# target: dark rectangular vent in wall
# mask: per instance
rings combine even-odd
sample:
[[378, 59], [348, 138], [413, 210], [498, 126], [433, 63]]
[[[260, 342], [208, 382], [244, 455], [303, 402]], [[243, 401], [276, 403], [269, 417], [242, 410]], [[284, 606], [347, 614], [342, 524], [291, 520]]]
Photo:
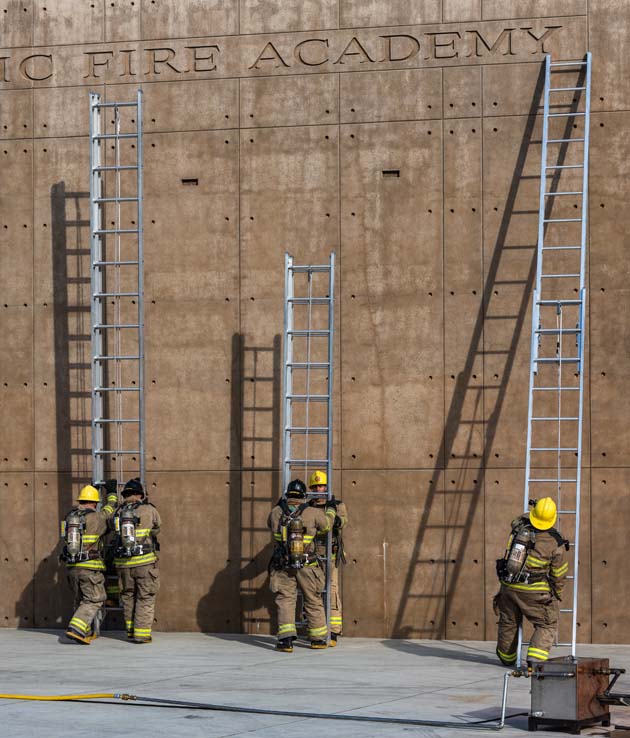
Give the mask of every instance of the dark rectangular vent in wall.
[[400, 170], [398, 169], [385, 169], [387, 170], [382, 170], [382, 176], [385, 178], [399, 178], [400, 176]]
[[198, 178], [183, 178], [181, 181], [183, 185], [197, 186], [199, 182]]

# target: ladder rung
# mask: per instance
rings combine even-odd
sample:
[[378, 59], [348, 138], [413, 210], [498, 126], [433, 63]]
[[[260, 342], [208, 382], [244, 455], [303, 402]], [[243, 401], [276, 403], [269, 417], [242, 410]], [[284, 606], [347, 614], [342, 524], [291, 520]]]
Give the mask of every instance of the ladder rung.
[[[567, 608], [560, 608], [559, 611], [561, 613], [572, 613], [573, 611], [573, 609]], [[558, 645], [560, 645], [559, 643]]]
[[104, 355], [100, 355], [93, 357], [93, 361], [118, 360], [139, 360], [141, 357], [137, 355], [110, 355], [112, 356]]
[[584, 66], [587, 62], [584, 60], [578, 60], [574, 61], [566, 60], [567, 61], [550, 62], [550, 66], [553, 67], [576, 66]]
[[565, 273], [563, 274], [542, 274], [540, 279], [555, 278], [577, 278], [581, 276], [579, 273]]
[[564, 138], [562, 139], [550, 139], [546, 142], [549, 143], [568, 143], [579, 142], [583, 142], [586, 140], [583, 138]]
[[287, 302], [295, 304], [326, 304], [330, 303], [330, 297], [310, 297], [312, 298], [304, 297], [294, 297], [292, 298], [288, 298]]
[[549, 92], [564, 91], [573, 91], [584, 90], [587, 88], [585, 87], [563, 87], [559, 88], [549, 88]]
[[128, 451], [118, 450], [97, 450], [93, 453], [98, 456], [103, 455], [132, 455], [137, 454], [141, 452], [133, 450]]
[[315, 466], [320, 465], [322, 466], [328, 464], [328, 459], [289, 459], [285, 461], [285, 465], [289, 465], [293, 466], [304, 465]]
[[94, 267], [107, 266], [114, 266], [139, 265], [139, 260], [128, 260], [126, 261], [95, 261], [93, 264]]
[[533, 391], [551, 391], [555, 392], [562, 391], [579, 391], [579, 387], [532, 387]]
[[288, 362], [285, 366], [293, 368], [306, 369], [326, 369], [330, 366], [329, 362]]
[[583, 169], [585, 165], [581, 164], [575, 164], [573, 165], [546, 165], [545, 169], [551, 169], [555, 170], [564, 169]]
[[326, 272], [330, 271], [330, 265], [318, 265], [306, 266], [308, 265], [298, 266], [294, 265], [289, 267], [289, 271], [305, 273], [306, 272]]
[[577, 479], [566, 479], [560, 478], [562, 479], [554, 478], [530, 478], [528, 482], [541, 483], [564, 483], [577, 482]]
[[568, 357], [564, 358], [556, 357], [544, 357], [535, 359], [536, 362], [541, 363], [574, 363], [580, 361], [580, 357]]
[[112, 419], [98, 418], [93, 421], [96, 424], [115, 423], [117, 424], [122, 423], [141, 423], [140, 419]]
[[532, 451], [541, 451], [539, 452], [548, 451], [552, 451], [557, 452], [555, 451], [566, 452], [577, 452], [578, 450], [577, 448], [565, 447], [536, 447], [529, 450]]
[[587, 114], [584, 112], [570, 112], [568, 113], [554, 113], [548, 114], [548, 117], [569, 117], [580, 116], [584, 116]]
[[330, 433], [328, 427], [295, 427], [289, 426], [284, 429], [286, 433], [287, 432], [304, 435], [308, 434], [321, 435]]
[[571, 305], [573, 304], [578, 305], [582, 303], [582, 301], [578, 299], [559, 299], [555, 300], [541, 300], [537, 301], [537, 305]]
[[563, 191], [559, 192], [545, 192], [545, 196], [566, 196], [577, 195], [581, 196], [584, 194], [583, 191]]
[[95, 298], [114, 297], [138, 297], [140, 293], [136, 292], [104, 292], [100, 293], [96, 293], [93, 295]]
[[543, 219], [543, 223], [551, 223], [572, 222], [581, 222], [583, 218], [561, 218], [553, 219], [555, 218], [552, 218], [548, 219]]
[[539, 334], [552, 335], [573, 334], [580, 333], [581, 329], [577, 328], [559, 329], [552, 328], [554, 329], [536, 329], [535, 333]]
[[288, 335], [299, 337], [320, 336], [328, 336], [331, 332], [328, 330], [289, 330], [285, 332]]
[[104, 108], [127, 107], [137, 107], [137, 102], [106, 102], [102, 103], [97, 103], [91, 106], [93, 108]]
[[138, 165], [108, 165], [106, 166], [102, 166], [94, 167], [92, 171], [98, 172], [101, 171], [109, 171], [132, 170], [138, 170]]
[[139, 392], [141, 388], [135, 387], [96, 387], [93, 392]]
[[[558, 515], [567, 514], [571, 514], [575, 515], [576, 514], [576, 510], [558, 510]], [[577, 480], [559, 480], [562, 481], [573, 481], [577, 482]]]
[[136, 329], [141, 327], [141, 324], [97, 324], [93, 326], [93, 330], [112, 329]]
[[97, 229], [92, 232], [96, 235], [115, 234], [123, 234], [138, 233], [140, 229]]
[[138, 138], [138, 133], [119, 133], [115, 134], [97, 134], [92, 136], [93, 140], [118, 139], [123, 139]]
[[106, 203], [129, 202], [135, 202], [139, 201], [139, 197], [130, 197], [124, 196], [126, 197], [117, 197], [95, 198], [92, 202], [99, 203]]
[[546, 417], [542, 416], [540, 417], [532, 417], [531, 420], [534, 421], [578, 421], [578, 417], [567, 416], [563, 417]]
[[544, 251], [549, 251], [556, 250], [554, 251], [565, 250], [581, 250], [582, 247], [578, 245], [568, 245], [566, 246], [543, 246], [542, 249]]
[[319, 401], [324, 402], [330, 400], [330, 397], [327, 395], [315, 395], [295, 394], [287, 395], [287, 399], [297, 401]]

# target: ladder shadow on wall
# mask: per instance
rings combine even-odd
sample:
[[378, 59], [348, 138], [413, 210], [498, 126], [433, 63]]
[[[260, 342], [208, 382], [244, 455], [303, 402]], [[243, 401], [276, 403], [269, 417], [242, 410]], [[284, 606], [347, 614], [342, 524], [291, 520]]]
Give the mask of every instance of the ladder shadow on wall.
[[[229, 536], [228, 544], [229, 558], [228, 565], [215, 576], [207, 594], [198, 602], [197, 623], [201, 632], [231, 632], [250, 635], [267, 635], [275, 629], [275, 611], [267, 569], [273, 547], [266, 523], [268, 514], [280, 495], [281, 339], [278, 333], [270, 345], [248, 345], [243, 334], [235, 333], [232, 338], [232, 365], [231, 388]], [[239, 580], [235, 583], [238, 588], [239, 615], [225, 624], [216, 621], [218, 611], [217, 602], [232, 598], [234, 586], [234, 559], [238, 561]], [[273, 648], [268, 638], [260, 641], [262, 647]]]
[[[57, 533], [60, 520], [71, 507], [80, 487], [91, 482], [91, 440], [90, 249], [89, 192], [67, 191], [65, 181], [52, 185], [50, 196], [51, 216], [51, 265], [52, 269], [54, 370], [55, 385], [54, 404], [54, 431], [56, 443], [56, 475], [48, 475], [43, 483], [52, 499], [56, 499], [56, 505], [44, 499], [38, 512], [44, 524]], [[16, 605], [19, 627], [56, 628], [63, 626], [72, 612], [72, 595], [65, 581], [65, 566], [57, 560], [62, 548], [57, 538], [52, 550], [41, 559], [31, 581], [23, 591]], [[50, 538], [49, 530], [41, 537]]]
[[[400, 638], [449, 638], [449, 630], [457, 632], [454, 609], [461, 614], [465, 610], [464, 593], [458, 590], [463, 572], [470, 576], [477, 589], [484, 576], [483, 535], [480, 556], [474, 545], [475, 517], [483, 511], [485, 480], [498, 426], [523, 329], [529, 330], [530, 314], [528, 308], [534, 285], [536, 269], [537, 218], [531, 229], [532, 237], [528, 243], [512, 242], [509, 230], [515, 216], [538, 214], [538, 197], [536, 188], [536, 210], [531, 210], [532, 194], [526, 202], [531, 209], [522, 209], [523, 193], [518, 192], [526, 181], [541, 178], [525, 174], [526, 162], [530, 171], [533, 156], [540, 167], [540, 140], [534, 140], [534, 127], [542, 118], [541, 110], [545, 67], [541, 67], [533, 96], [495, 243], [487, 268], [482, 301], [475, 322], [464, 368], [457, 377], [453, 398], [447, 413], [441, 443], [404, 583], [391, 635]], [[438, 510], [445, 510], [442, 561], [428, 560], [422, 549]], [[495, 638], [494, 624], [482, 621], [473, 623], [479, 630], [456, 637], [478, 639]], [[493, 322], [495, 344], [497, 322], [501, 323], [501, 345], [489, 349], [483, 329]], [[488, 376], [489, 361], [495, 367], [492, 381], [476, 383], [474, 372], [478, 370], [480, 358]], [[496, 297], [507, 283], [512, 291], [510, 316]], [[405, 644], [388, 640], [387, 646], [405, 651]], [[516, 251], [523, 255], [513, 268], [510, 256]], [[464, 561], [475, 556], [473, 568], [469, 566], [463, 571]], [[517, 502], [512, 518], [520, 513], [520, 487]], [[551, 214], [551, 197], [547, 202], [546, 219]], [[481, 427], [481, 451], [475, 436]], [[527, 402], [527, 387], [523, 385], [523, 404]], [[558, 160], [562, 163], [566, 148], [564, 144]], [[427, 570], [434, 572], [427, 587]], [[556, 184], [554, 175], [550, 180], [550, 190]], [[423, 619], [413, 616], [419, 609]]]

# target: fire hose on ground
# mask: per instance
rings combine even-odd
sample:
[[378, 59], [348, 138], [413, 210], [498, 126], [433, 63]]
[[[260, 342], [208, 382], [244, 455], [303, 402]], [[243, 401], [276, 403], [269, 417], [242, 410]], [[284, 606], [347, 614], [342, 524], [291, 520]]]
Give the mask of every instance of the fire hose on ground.
[[[337, 713], [316, 713], [287, 710], [278, 710], [198, 702], [191, 702], [183, 700], [158, 698], [122, 693], [99, 693], [80, 695], [68, 695], [46, 696], [11, 694], [0, 694], [0, 699], [67, 702], [86, 701], [91, 704], [128, 705], [151, 707], [187, 709], [299, 718], [306, 719], [319, 719], [429, 727], [476, 730], [490, 730], [495, 731], [503, 729], [506, 720], [527, 715], [529, 713], [524, 712], [506, 715], [508, 688], [508, 681], [512, 673], [508, 671], [504, 676], [501, 712], [500, 716], [477, 721], [444, 721], [356, 715]], [[115, 700], [107, 703], [101, 700]]]

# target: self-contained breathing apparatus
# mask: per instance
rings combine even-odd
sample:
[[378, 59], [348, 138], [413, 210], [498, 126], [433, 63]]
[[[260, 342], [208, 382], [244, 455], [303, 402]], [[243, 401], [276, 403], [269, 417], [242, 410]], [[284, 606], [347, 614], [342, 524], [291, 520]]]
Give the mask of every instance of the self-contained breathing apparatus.
[[86, 526], [85, 516], [96, 511], [89, 509], [73, 508], [61, 522], [61, 537], [64, 541], [64, 547], [59, 560], [66, 563], [73, 564], [101, 557], [100, 551], [96, 551], [90, 552], [83, 549], [83, 536]]
[[115, 554], [117, 557], [128, 558], [142, 555], [154, 552], [159, 548], [155, 539], [153, 539], [149, 542], [138, 543], [136, 529], [141, 520], [135, 512], [139, 505], [151, 503], [143, 501], [141, 502], [135, 502], [123, 503], [116, 512], [114, 518], [114, 528], [117, 535], [115, 543]]
[[527, 520], [523, 518], [512, 530], [503, 558], [497, 559], [497, 574], [501, 582], [508, 583], [522, 583], [527, 581], [529, 574], [525, 569], [526, 562], [529, 551], [534, 547], [536, 536], [535, 530]]
[[308, 508], [308, 503], [302, 503], [296, 508], [292, 510], [285, 499], [281, 499], [278, 504], [283, 512], [279, 525], [280, 541], [276, 541], [276, 545], [274, 549], [270, 563], [269, 570], [294, 569], [302, 569], [309, 560], [309, 554], [305, 551], [304, 534], [305, 529], [301, 515], [304, 509]]
[[[530, 551], [534, 548], [536, 540], [536, 529], [525, 515], [515, 521], [508, 541], [504, 556], [496, 561], [496, 569], [499, 580], [503, 583], [509, 584], [526, 583], [537, 580], [542, 576], [547, 580], [555, 597], [560, 599], [552, 583], [548, 580], [547, 572], [530, 572], [526, 566], [528, 556]], [[552, 527], [545, 531], [554, 538], [558, 544], [563, 546], [569, 551], [569, 542], [561, 536], [559, 532]], [[529, 507], [535, 507], [538, 500], [529, 500]]]

